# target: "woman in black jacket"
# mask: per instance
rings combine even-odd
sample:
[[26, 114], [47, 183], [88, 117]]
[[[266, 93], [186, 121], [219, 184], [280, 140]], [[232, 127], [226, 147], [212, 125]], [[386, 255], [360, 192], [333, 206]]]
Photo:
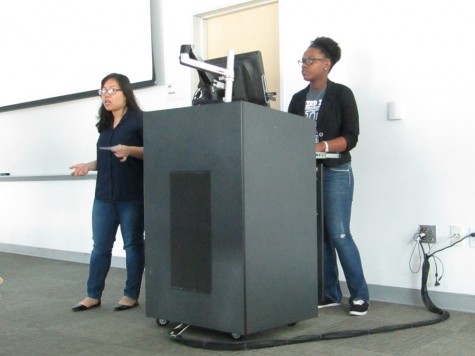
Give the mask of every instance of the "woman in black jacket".
[[328, 80], [328, 74], [341, 57], [341, 49], [335, 41], [326, 37], [318, 37], [310, 44], [300, 61], [303, 78], [309, 82], [308, 86], [293, 96], [288, 109], [289, 113], [305, 116], [315, 122], [315, 152], [340, 152], [340, 159], [325, 159], [323, 168], [324, 232], [323, 252], [324, 258], [324, 297], [318, 308], [340, 305], [342, 297], [338, 276], [337, 253], [344, 273], [350, 294], [350, 315], [366, 315], [369, 305], [369, 294], [363, 271], [359, 252], [350, 231], [351, 210], [354, 186], [350, 152], [357, 144], [359, 132], [359, 119], [356, 101], [350, 88]]

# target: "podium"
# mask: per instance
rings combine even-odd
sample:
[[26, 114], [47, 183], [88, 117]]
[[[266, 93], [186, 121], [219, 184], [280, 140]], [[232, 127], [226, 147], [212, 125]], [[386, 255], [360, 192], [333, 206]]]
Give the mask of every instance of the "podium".
[[313, 123], [305, 118], [245, 102], [232, 102], [150, 112], [144, 113], [144, 173], [146, 252], [146, 316], [242, 336], [316, 317], [318, 300], [316, 202], [314, 135]]

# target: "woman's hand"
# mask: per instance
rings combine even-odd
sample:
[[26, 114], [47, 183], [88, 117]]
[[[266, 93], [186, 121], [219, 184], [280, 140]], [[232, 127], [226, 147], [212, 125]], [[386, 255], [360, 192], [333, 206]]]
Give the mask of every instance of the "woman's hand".
[[119, 144], [120, 145], [113, 146], [111, 149], [115, 156], [120, 159], [120, 162], [125, 162], [129, 156], [138, 159], [143, 160], [143, 147], [139, 146], [130, 146]]
[[119, 157], [120, 162], [125, 162], [130, 154], [130, 148], [129, 146], [118, 144], [120, 145], [113, 146], [111, 149], [111, 150], [118, 159]]
[[325, 144], [322, 142], [320, 142], [315, 144], [315, 151], [318, 152], [325, 152], [325, 148], [326, 148]]
[[72, 176], [84, 176], [88, 174], [89, 170], [89, 168], [87, 164], [79, 163], [81, 164], [76, 164], [68, 168], [73, 170], [71, 173]]
[[71, 173], [72, 176], [83, 176], [87, 175], [89, 171], [92, 171], [97, 169], [97, 162], [95, 161], [90, 161], [92, 162], [84, 163], [78, 163], [68, 168], [73, 170]]

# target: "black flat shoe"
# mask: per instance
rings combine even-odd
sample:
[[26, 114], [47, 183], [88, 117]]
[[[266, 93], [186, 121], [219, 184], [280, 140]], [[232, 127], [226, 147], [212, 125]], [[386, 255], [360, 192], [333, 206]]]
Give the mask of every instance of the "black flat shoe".
[[118, 303], [115, 305], [114, 310], [117, 311], [121, 311], [131, 309], [136, 307], [140, 304], [136, 301], [133, 305], [126, 305]]
[[76, 305], [71, 309], [75, 312], [83, 311], [95, 308], [100, 306], [101, 304], [101, 300], [99, 300], [98, 303], [95, 304], [89, 307], [88, 307], [80, 303]]

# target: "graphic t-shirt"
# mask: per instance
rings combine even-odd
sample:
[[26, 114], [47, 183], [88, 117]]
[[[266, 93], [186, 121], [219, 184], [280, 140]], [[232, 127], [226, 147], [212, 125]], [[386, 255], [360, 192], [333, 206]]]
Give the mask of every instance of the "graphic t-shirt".
[[314, 121], [315, 125], [315, 143], [319, 143], [319, 137], [321, 137], [321, 133], [318, 133], [317, 128], [318, 115], [322, 102], [326, 89], [325, 87], [322, 91], [314, 91], [310, 89], [307, 94], [305, 108], [305, 116], [310, 120]]

